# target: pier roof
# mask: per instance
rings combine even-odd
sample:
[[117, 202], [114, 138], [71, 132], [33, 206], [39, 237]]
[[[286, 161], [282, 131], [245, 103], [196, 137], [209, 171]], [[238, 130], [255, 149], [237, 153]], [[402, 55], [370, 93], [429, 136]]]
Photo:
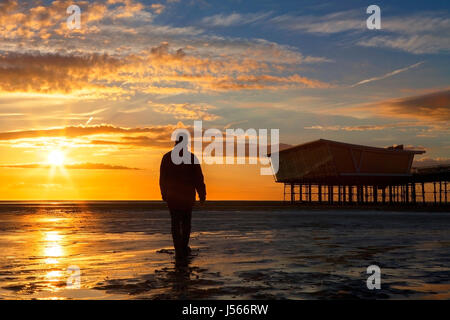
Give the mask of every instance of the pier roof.
[[279, 151], [279, 169], [275, 176], [277, 182], [306, 183], [343, 184], [394, 184], [396, 181], [400, 183], [412, 176], [411, 167], [413, 159], [416, 154], [422, 154], [426, 151], [404, 149], [402, 145], [385, 148], [353, 144], [323, 139], [319, 139]]

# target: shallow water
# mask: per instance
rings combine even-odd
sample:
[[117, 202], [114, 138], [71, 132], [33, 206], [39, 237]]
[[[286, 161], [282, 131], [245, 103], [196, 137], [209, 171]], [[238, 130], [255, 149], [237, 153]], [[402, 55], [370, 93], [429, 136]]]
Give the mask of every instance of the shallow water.
[[[169, 214], [158, 205], [98, 206], [88, 204], [23, 204], [0, 205], [0, 298], [7, 299], [223, 299], [351, 299], [355, 298], [372, 299], [450, 299], [450, 213], [359, 211], [296, 211], [283, 209], [227, 210], [199, 209], [194, 212], [191, 245], [194, 254], [187, 267], [175, 268], [170, 231]], [[373, 263], [381, 268], [381, 290], [368, 290], [366, 284], [366, 268]], [[80, 267], [80, 289], [67, 285], [69, 266]]]

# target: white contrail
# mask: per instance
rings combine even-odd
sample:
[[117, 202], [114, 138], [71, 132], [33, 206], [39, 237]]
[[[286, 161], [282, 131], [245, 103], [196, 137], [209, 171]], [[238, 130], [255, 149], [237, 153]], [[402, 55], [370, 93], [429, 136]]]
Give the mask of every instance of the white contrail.
[[351, 88], [354, 87], [367, 83], [384, 79], [390, 77], [408, 70], [419, 66], [425, 62], [423, 61], [421, 62], [420, 62], [404, 68], [395, 70], [384, 75], [379, 77], [375, 77], [363, 80], [357, 83], [350, 86]]
[[93, 119], [92, 115], [87, 121], [85, 124], [86, 127]]

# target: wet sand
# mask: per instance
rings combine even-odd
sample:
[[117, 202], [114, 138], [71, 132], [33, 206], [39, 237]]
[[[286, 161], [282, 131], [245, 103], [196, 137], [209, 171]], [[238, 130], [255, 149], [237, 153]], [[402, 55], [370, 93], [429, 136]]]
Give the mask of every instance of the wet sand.
[[[257, 206], [233, 205], [219, 202], [194, 211], [191, 244], [194, 253], [188, 266], [175, 268], [171, 237], [169, 215], [161, 203], [37, 203], [2, 203], [0, 207], [0, 298], [5, 299], [359, 299], [450, 299], [450, 212], [422, 212], [362, 210], [302, 209], [261, 203]], [[373, 263], [381, 268], [381, 290], [368, 290], [366, 286], [366, 268]], [[81, 272], [80, 288], [67, 287], [68, 266], [78, 266]]]

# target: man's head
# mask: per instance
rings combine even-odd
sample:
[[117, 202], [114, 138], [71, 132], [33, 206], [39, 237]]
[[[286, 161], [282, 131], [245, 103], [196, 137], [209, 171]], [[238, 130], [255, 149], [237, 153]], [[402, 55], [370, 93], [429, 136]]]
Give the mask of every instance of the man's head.
[[185, 133], [181, 132], [177, 135], [177, 137], [175, 141], [175, 145], [176, 145], [184, 141], [188, 141], [188, 138]]

